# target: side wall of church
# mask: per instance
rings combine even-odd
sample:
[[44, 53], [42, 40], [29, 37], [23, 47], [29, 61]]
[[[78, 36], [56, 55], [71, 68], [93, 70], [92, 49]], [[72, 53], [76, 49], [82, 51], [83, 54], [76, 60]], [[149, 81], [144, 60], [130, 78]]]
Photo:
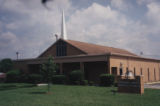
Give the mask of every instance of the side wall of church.
[[121, 67], [123, 71], [122, 72], [123, 76], [126, 72], [128, 68], [129, 71], [132, 71], [133, 75], [143, 75], [144, 77], [144, 81], [145, 83], [149, 82], [153, 82], [160, 81], [160, 62], [156, 61], [142, 59], [138, 59], [123, 57], [111, 56], [110, 59], [110, 73], [112, 73], [113, 66], [114, 68], [115, 66], [117, 70], [117, 74], [120, 75], [120, 69]]
[[27, 66], [27, 61], [23, 61], [15, 62], [14, 60], [14, 63], [13, 68], [17, 70], [17, 69], [24, 72], [25, 73], [29, 73], [28, 64]]

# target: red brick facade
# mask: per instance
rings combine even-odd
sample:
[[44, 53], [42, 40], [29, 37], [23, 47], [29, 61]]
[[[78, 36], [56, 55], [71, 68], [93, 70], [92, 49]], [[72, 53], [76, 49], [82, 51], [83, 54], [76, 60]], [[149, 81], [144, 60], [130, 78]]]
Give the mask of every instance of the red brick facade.
[[[120, 75], [120, 68], [122, 68], [122, 72], [123, 76], [126, 73], [127, 69], [131, 71], [137, 75], [144, 75], [144, 81], [145, 83], [150, 82], [160, 81], [160, 60], [143, 58], [136, 55], [128, 51], [121, 49], [114, 48], [105, 46], [103, 46], [92, 44], [76, 41], [60, 39], [51, 46], [37, 58], [34, 59], [20, 60], [15, 61], [15, 68], [17, 68], [26, 72], [29, 72], [36, 69], [39, 66], [35, 66], [33, 65], [38, 65], [43, 63], [47, 60], [48, 56], [52, 56], [54, 57], [54, 61], [58, 64], [61, 75], [63, 73], [67, 74], [71, 71], [77, 69], [81, 69], [85, 74], [87, 80], [90, 80], [98, 83], [99, 81], [99, 75], [105, 73]], [[58, 42], [62, 42], [66, 44], [66, 55], [64, 56], [57, 56], [57, 44]], [[31, 67], [34, 66], [35, 68]], [[123, 64], [122, 65], [122, 66], [119, 65]], [[149, 71], [146, 70], [149, 69]]]

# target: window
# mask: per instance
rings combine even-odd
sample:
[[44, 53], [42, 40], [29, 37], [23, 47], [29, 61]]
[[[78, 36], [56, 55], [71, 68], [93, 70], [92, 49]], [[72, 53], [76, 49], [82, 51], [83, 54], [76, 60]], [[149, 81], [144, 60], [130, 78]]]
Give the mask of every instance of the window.
[[136, 76], [136, 70], [134, 66], [134, 76]]
[[127, 66], [126, 68], [126, 72], [129, 71]]
[[123, 71], [121, 67], [120, 69], [120, 75], [124, 74], [123, 73]]
[[154, 78], [156, 82], [156, 71], [154, 67]]
[[62, 41], [59, 41], [56, 45], [56, 56], [66, 56], [67, 54], [66, 55], [67, 48], [66, 43]]
[[150, 81], [150, 76], [149, 67], [148, 70], [148, 81]]
[[160, 67], [159, 69], [159, 81], [160, 79]]
[[141, 75], [143, 75], [142, 68], [140, 70]]
[[113, 75], [117, 75], [117, 67], [112, 67], [112, 73]]

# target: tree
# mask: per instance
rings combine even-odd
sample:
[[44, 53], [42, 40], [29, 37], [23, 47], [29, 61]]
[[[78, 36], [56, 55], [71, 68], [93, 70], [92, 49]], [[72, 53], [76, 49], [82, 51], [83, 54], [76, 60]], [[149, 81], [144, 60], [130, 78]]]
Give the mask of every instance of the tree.
[[56, 65], [53, 60], [53, 57], [50, 56], [47, 61], [47, 62], [42, 65], [42, 72], [43, 74], [46, 78], [46, 80], [48, 84], [48, 94], [50, 91], [50, 86], [52, 79], [53, 75], [54, 76], [56, 72]]
[[9, 71], [13, 68], [13, 63], [11, 59], [7, 58], [0, 61], [0, 72], [5, 72], [5, 73]]

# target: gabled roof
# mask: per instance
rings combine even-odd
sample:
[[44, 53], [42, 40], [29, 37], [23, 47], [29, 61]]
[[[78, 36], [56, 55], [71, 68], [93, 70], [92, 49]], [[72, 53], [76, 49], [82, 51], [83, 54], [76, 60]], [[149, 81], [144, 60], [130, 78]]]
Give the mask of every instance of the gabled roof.
[[126, 50], [122, 49], [116, 48], [105, 46], [104, 46], [93, 44], [83, 42], [71, 40], [63, 40], [75, 47], [79, 49], [89, 55], [92, 54], [103, 54], [107, 53], [114, 54], [121, 54], [126, 55], [137, 56], [137, 55], [130, 52]]
[[68, 40], [60, 39], [58, 40], [53, 44], [45, 51], [39, 56], [39, 57], [49, 50], [49, 49], [53, 49], [52, 48], [57, 42], [62, 41], [63, 41], [69, 44], [77, 49], [81, 51], [85, 54], [90, 55], [94, 55], [98, 54], [96, 55], [103, 54], [117, 54], [124, 55], [133, 56], [137, 56], [137, 55], [130, 52], [126, 50], [122, 49], [116, 48], [105, 46], [94, 44], [82, 42], [73, 40]]

